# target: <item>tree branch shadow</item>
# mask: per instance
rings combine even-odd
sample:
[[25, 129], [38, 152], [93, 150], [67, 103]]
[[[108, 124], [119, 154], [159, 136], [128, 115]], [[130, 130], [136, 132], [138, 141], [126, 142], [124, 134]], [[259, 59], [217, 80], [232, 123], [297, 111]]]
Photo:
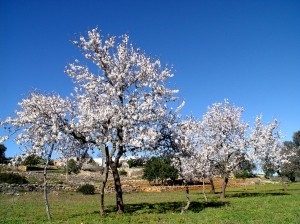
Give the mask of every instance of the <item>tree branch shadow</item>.
[[[154, 203], [146, 203], [130, 204], [126, 204], [125, 207], [125, 213], [128, 214], [132, 215], [143, 214], [153, 214], [174, 213], [180, 213], [181, 210], [184, 205], [185, 207], [185, 203], [184, 201], [182, 202], [176, 202]], [[229, 202], [216, 201], [206, 202], [198, 202], [192, 201], [190, 204], [188, 211], [195, 212], [193, 213], [198, 213], [205, 209], [206, 208], [217, 208], [230, 205], [229, 204]], [[104, 211], [108, 213], [112, 212], [115, 212], [115, 206], [110, 206]]]
[[236, 197], [240, 198], [253, 197], [260, 197], [275, 196], [279, 196], [290, 195], [289, 193], [285, 192], [264, 192], [266, 193], [262, 192], [259, 193], [255, 192], [243, 192], [239, 193], [230, 194], [226, 197]]

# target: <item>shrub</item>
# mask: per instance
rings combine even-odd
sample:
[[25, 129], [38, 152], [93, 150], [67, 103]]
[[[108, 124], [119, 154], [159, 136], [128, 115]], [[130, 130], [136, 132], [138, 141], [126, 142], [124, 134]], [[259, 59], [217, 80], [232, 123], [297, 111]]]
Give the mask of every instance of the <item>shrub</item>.
[[27, 179], [24, 177], [18, 174], [14, 173], [0, 173], [0, 183], [17, 184], [24, 184], [28, 183]]
[[119, 171], [119, 175], [127, 175], [127, 172], [123, 169]]
[[77, 189], [77, 193], [78, 192], [85, 194], [94, 194], [95, 192], [95, 188], [94, 186], [89, 184], [84, 184], [86, 185], [83, 185]]
[[139, 158], [140, 159], [131, 159], [127, 161], [127, 163], [129, 166], [129, 168], [141, 166], [143, 166], [143, 160]]

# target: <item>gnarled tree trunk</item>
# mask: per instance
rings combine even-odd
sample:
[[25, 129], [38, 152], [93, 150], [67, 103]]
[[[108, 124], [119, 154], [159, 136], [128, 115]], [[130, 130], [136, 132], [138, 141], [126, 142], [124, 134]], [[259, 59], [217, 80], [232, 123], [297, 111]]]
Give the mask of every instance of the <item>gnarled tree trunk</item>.
[[215, 188], [214, 184], [213, 177], [210, 177], [209, 179], [211, 187], [211, 191], [210, 192], [211, 194], [215, 194]]
[[205, 191], [205, 180], [203, 176], [203, 178], [202, 181], [203, 179], [202, 184], [202, 189], [204, 198], [206, 202], [208, 201], [207, 198]]
[[102, 182], [100, 193], [100, 212], [101, 216], [104, 216], [105, 212], [104, 214], [104, 200], [105, 192], [104, 192], [108, 177], [109, 165], [109, 159], [107, 156], [106, 159], [104, 170], [103, 173], [100, 174], [104, 176]]
[[66, 157], [66, 182], [68, 183], [69, 178], [68, 180], [69, 176], [68, 178], [68, 171], [69, 173], [68, 168], [68, 157]]
[[123, 214], [124, 212], [124, 205], [122, 195], [122, 190], [121, 186], [120, 177], [117, 168], [117, 164], [110, 159], [110, 168], [111, 168], [114, 180], [116, 195], [116, 201], [117, 211], [119, 214]]
[[224, 199], [225, 197], [225, 192], [228, 182], [228, 176], [230, 175], [226, 174], [225, 173], [224, 179], [224, 183], [223, 181], [220, 197], [220, 199]]
[[184, 184], [186, 191], [186, 202], [187, 202], [186, 206], [182, 207], [181, 214], [181, 215], [185, 213], [184, 212], [189, 208], [190, 203], [189, 190], [188, 185], [186, 180], [184, 180]]
[[284, 191], [286, 192], [287, 190], [286, 186], [283, 180], [283, 178], [280, 172], [281, 171], [277, 171], [278, 176], [280, 177], [280, 181], [282, 185]]

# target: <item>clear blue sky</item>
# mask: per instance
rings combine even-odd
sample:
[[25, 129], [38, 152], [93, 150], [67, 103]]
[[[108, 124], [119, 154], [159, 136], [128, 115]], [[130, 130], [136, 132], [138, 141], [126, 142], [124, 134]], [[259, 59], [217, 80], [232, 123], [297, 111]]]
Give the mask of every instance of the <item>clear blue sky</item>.
[[[64, 96], [68, 95], [72, 90], [72, 83], [63, 71], [68, 61], [73, 62], [74, 58], [83, 59], [77, 49], [68, 41], [76, 35], [98, 26], [104, 36], [108, 34], [119, 36], [128, 32], [132, 42], [148, 53], [160, 58], [165, 63], [173, 64], [176, 71], [175, 77], [171, 80], [171, 84], [181, 89], [180, 96], [186, 99], [186, 107], [181, 111], [184, 116], [191, 113], [200, 118], [207, 110], [207, 106], [228, 98], [231, 103], [245, 108], [244, 119], [252, 124], [256, 115], [263, 113], [263, 122], [270, 122], [274, 116], [281, 122], [281, 129], [287, 140], [291, 140], [293, 132], [300, 130], [300, 1], [277, 0], [251, 1], [153, 1], [44, 1], [12, 1], [0, 0], [0, 50], [0, 73], [1, 77], [0, 86], [0, 119], [4, 120], [8, 115], [12, 115], [23, 95], [27, 94], [31, 88], [57, 92]], [[13, 141], [4, 142], [8, 149], [5, 156], [13, 156], [21, 151]], [[0, 127], [0, 135], [6, 134]]]

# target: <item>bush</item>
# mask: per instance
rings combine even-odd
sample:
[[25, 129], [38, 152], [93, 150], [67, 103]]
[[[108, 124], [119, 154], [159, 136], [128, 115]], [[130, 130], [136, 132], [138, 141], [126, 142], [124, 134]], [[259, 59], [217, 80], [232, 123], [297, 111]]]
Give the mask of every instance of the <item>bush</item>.
[[127, 163], [129, 166], [129, 168], [141, 166], [143, 166], [143, 160], [141, 159], [131, 159], [127, 161]]
[[0, 183], [17, 184], [24, 184], [28, 183], [27, 179], [24, 177], [18, 174], [14, 173], [0, 173]]
[[127, 172], [123, 169], [119, 171], [119, 175], [125, 175], [123, 176], [127, 175]]
[[85, 194], [94, 194], [95, 192], [95, 188], [94, 186], [89, 184], [84, 184], [86, 185], [83, 185], [77, 189], [77, 193], [78, 192]]

